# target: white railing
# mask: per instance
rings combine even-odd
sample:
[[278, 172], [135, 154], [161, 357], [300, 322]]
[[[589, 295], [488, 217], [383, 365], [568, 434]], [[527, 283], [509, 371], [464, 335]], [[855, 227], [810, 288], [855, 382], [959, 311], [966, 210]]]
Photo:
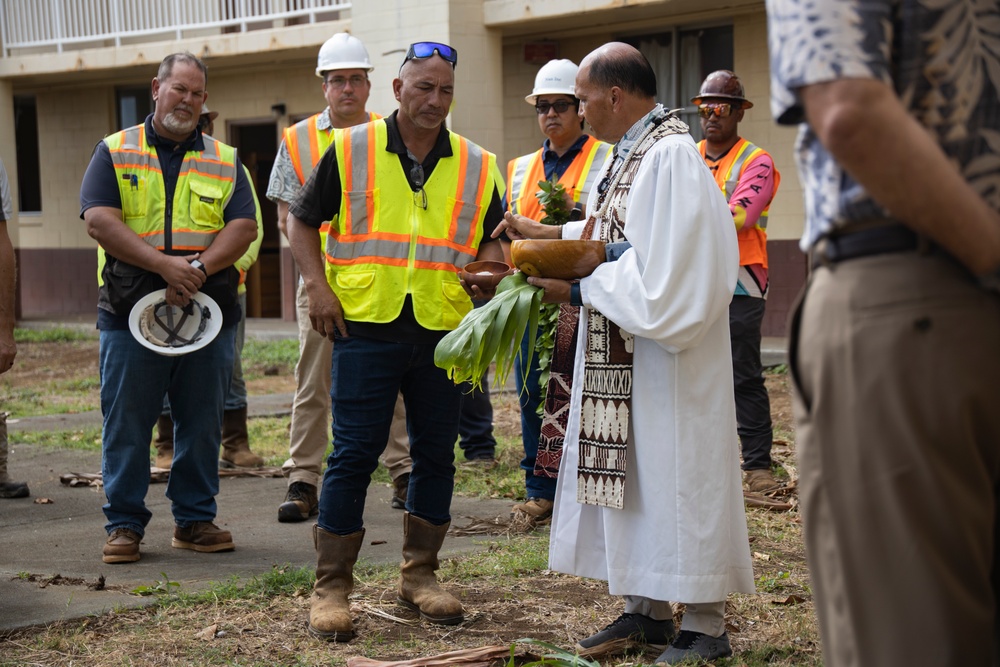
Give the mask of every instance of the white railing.
[[340, 12], [351, 9], [351, 2], [343, 0], [0, 0], [0, 36], [3, 42], [2, 55], [55, 52], [98, 46], [116, 46], [136, 40], [160, 36], [164, 39], [181, 39], [195, 31], [200, 35], [214, 30], [220, 32], [244, 32], [259, 27], [270, 27], [277, 21], [287, 24], [311, 23], [342, 18]]

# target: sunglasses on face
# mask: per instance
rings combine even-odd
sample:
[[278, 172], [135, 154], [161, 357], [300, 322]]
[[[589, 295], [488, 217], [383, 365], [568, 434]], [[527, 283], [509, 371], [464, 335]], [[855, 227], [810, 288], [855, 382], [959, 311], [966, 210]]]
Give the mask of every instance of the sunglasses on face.
[[535, 107], [536, 113], [541, 115], [548, 114], [551, 109], [555, 109], [556, 113], [560, 114], [564, 113], [572, 106], [576, 107], [573, 103], [565, 100], [560, 100], [553, 103], [545, 102], [536, 102]]
[[736, 108], [735, 104], [725, 103], [706, 103], [698, 106], [698, 113], [700, 117], [708, 119], [714, 115], [720, 118], [726, 118], [732, 115]]
[[450, 46], [445, 44], [433, 42], [418, 42], [410, 45], [404, 60], [404, 64], [410, 60], [428, 58], [436, 54], [451, 64], [454, 69], [457, 65], [457, 50]]

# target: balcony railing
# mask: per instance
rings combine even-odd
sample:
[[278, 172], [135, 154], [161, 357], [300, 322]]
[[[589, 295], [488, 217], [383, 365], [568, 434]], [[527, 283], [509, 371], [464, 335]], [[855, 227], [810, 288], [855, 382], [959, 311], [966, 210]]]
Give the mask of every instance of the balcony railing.
[[125, 44], [158, 39], [169, 40], [215, 33], [245, 32], [255, 29], [340, 19], [342, 12], [351, 9], [351, 2], [342, 0], [0, 0], [0, 35], [3, 41], [3, 57], [24, 54], [62, 52], [68, 50]]

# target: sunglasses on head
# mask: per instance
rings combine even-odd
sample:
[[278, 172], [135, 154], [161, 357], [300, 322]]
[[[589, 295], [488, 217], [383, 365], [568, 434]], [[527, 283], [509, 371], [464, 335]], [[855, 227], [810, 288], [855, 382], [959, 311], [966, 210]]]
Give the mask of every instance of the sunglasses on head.
[[721, 118], [726, 118], [732, 115], [733, 112], [739, 108], [735, 105], [730, 103], [705, 103], [698, 106], [698, 113], [700, 117], [708, 119], [714, 115]]
[[555, 109], [556, 113], [561, 114], [567, 111], [572, 106], [576, 107], [574, 103], [564, 100], [559, 100], [553, 103], [545, 102], [536, 102], [535, 109], [537, 114], [547, 114], [551, 109]]
[[453, 68], [457, 66], [457, 50], [450, 46], [445, 44], [433, 42], [418, 42], [410, 45], [404, 60], [404, 64], [410, 60], [415, 59], [424, 59], [436, 54], [451, 64]]

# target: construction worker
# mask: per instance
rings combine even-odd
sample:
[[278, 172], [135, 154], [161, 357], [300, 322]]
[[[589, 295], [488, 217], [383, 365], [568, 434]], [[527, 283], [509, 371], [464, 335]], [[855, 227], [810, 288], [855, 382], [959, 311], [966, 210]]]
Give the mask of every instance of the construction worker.
[[[245, 467], [261, 467], [265, 460], [250, 449], [248, 431], [247, 391], [241, 360], [245, 339], [246, 305], [246, 288], [245, 283], [247, 271], [256, 262], [263, 239], [263, 226], [260, 206], [254, 190], [254, 197], [257, 210], [258, 235], [245, 254], [235, 265], [240, 273], [238, 296], [241, 312], [241, 317], [236, 330], [236, 348], [232, 379], [225, 403], [222, 438], [219, 465], [224, 468]], [[165, 398], [164, 410], [158, 419], [154, 443], [156, 448], [155, 467], [169, 469], [172, 463], [174, 426], [168, 404]], [[204, 135], [214, 136], [214, 121], [220, 113], [209, 109], [207, 104], [202, 107], [198, 126]]]
[[[107, 253], [99, 298], [101, 403], [103, 415], [102, 452], [107, 540], [103, 552], [104, 563], [128, 563], [140, 560], [140, 544], [152, 515], [144, 501], [149, 485], [148, 439], [168, 394], [175, 423], [175, 457], [166, 492], [175, 524], [171, 546], [205, 554], [235, 549], [231, 533], [215, 525], [219, 484], [218, 457], [226, 395], [230, 387], [235, 351], [235, 330], [240, 318], [238, 298], [239, 271], [234, 267], [257, 237], [257, 209], [252, 187], [235, 149], [201, 133], [197, 123], [207, 95], [207, 67], [191, 53], [174, 53], [163, 59], [151, 87], [155, 110], [142, 123], [105, 137], [95, 148], [80, 189], [81, 212], [89, 234]], [[220, 330], [208, 343], [180, 355], [162, 355], [145, 347], [133, 334], [132, 311], [137, 302], [162, 289], [168, 306], [184, 308], [198, 292], [216, 302]]]
[[[0, 217], [0, 374], [5, 373], [12, 368], [16, 356], [17, 348], [14, 338], [15, 318], [15, 254], [7, 228], [7, 221], [11, 219], [13, 214], [12, 198], [6, 171], [2, 161], [0, 161]], [[6, 423], [7, 413], [0, 411], [0, 498], [20, 498], [29, 496], [29, 490], [26, 483], [12, 481], [8, 478], [7, 469], [8, 445]]]
[[[348, 597], [353, 587], [353, 569], [365, 536], [363, 516], [368, 485], [389, 431], [396, 396], [403, 391], [411, 435], [412, 472], [403, 521], [403, 560], [396, 601], [432, 623], [459, 624], [465, 616], [461, 602], [437, 584], [438, 555], [451, 521], [450, 507], [454, 482], [454, 447], [458, 435], [461, 389], [434, 362], [434, 347], [473, 307], [457, 273], [472, 260], [500, 260], [503, 248], [490, 238], [502, 216], [503, 181], [494, 155], [443, 126], [454, 97], [456, 49], [434, 41], [411, 44], [392, 87], [400, 109], [385, 119], [335, 132], [331, 145], [290, 207], [288, 227], [290, 244], [308, 290], [310, 320], [319, 333], [337, 341], [332, 350], [332, 391], [334, 452], [327, 463], [314, 538], [317, 550], [316, 581], [311, 601], [309, 632], [328, 641], [349, 641], [355, 634]], [[324, 254], [319, 231], [324, 221], [331, 221]]]
[[771, 472], [771, 453], [773, 434], [768, 393], [765, 385], [760, 351], [762, 322], [769, 284], [766, 242], [766, 228], [769, 208], [780, 183], [780, 176], [767, 152], [739, 136], [738, 125], [752, 104], [746, 97], [740, 80], [732, 71], [720, 70], [706, 76], [698, 95], [690, 101], [698, 106], [701, 128], [705, 137], [697, 146], [725, 195], [736, 226], [740, 255], [739, 278], [729, 312], [738, 433], [741, 443], [745, 489], [753, 494], [771, 491], [781, 486]]
[[[538, 221], [546, 215], [537, 196], [540, 180], [556, 180], [563, 185], [574, 206], [571, 220], [582, 220], [586, 203], [612, 146], [584, 133], [582, 120], [579, 115], [579, 101], [574, 95], [574, 83], [579, 67], [569, 60], [550, 60], [537, 72], [533, 90], [524, 100], [536, 109], [539, 126], [546, 139], [537, 151], [511, 160], [508, 165], [507, 203], [510, 211]], [[528, 341], [525, 336], [515, 376], [520, 406], [524, 455], [520, 466], [525, 472], [527, 500], [513, 507], [515, 515], [521, 515], [533, 524], [545, 523], [551, 517], [556, 489], [556, 479], [567, 412], [558, 410], [560, 396], [569, 396], [558, 388], [564, 374], [571, 372], [573, 360], [569, 356], [566, 367], [558, 364], [565, 356], [554, 352], [546, 400], [545, 423], [539, 409], [543, 394], [540, 378], [543, 372], [538, 355], [534, 355], [529, 366], [525, 363]], [[538, 338], [556, 338], [554, 325], [550, 331], [539, 331]], [[574, 319], [577, 307], [565, 306]], [[545, 308], [564, 309], [556, 304]]]
[[[373, 70], [367, 50], [361, 40], [347, 33], [336, 33], [321, 46], [317, 60], [316, 75], [323, 80], [322, 89], [328, 106], [322, 111], [286, 129], [271, 174], [266, 196], [277, 204], [279, 229], [287, 236], [288, 205], [295, 197], [330, 143], [334, 129], [345, 128], [375, 120], [381, 116], [365, 111], [371, 85], [367, 74]], [[318, 513], [318, 491], [323, 460], [329, 443], [330, 392], [331, 384], [331, 342], [311, 328], [305, 285], [300, 279], [296, 300], [299, 335], [299, 359], [295, 368], [296, 390], [292, 407], [289, 458], [281, 468], [289, 483], [285, 499], [278, 509], [278, 520], [282, 522], [302, 522]], [[392, 506], [400, 510], [404, 507], [411, 465], [402, 396], [397, 401], [388, 443], [382, 460], [393, 480]], [[321, 230], [324, 245], [329, 226], [325, 224]]]

